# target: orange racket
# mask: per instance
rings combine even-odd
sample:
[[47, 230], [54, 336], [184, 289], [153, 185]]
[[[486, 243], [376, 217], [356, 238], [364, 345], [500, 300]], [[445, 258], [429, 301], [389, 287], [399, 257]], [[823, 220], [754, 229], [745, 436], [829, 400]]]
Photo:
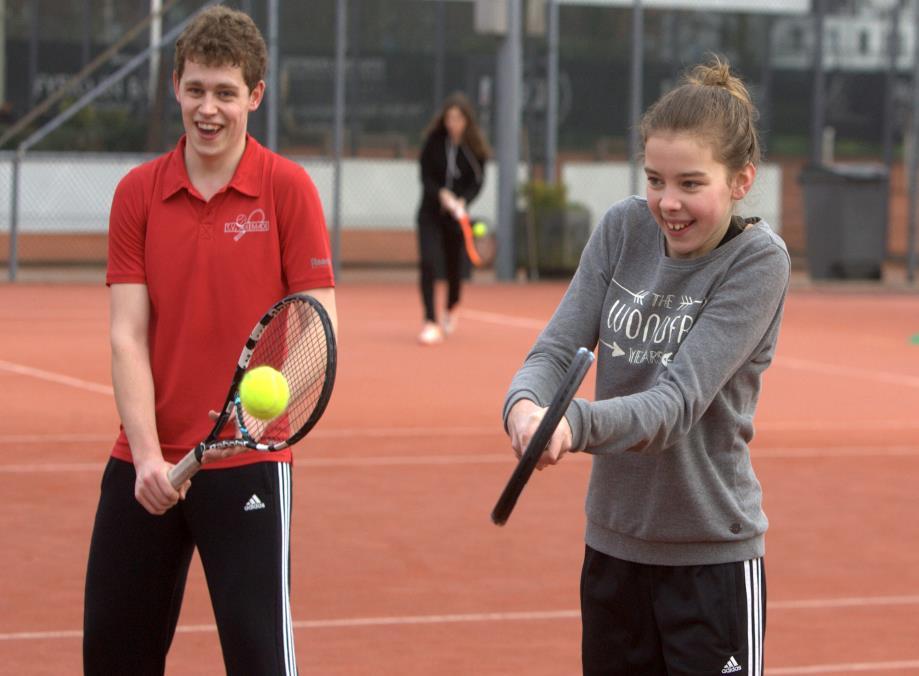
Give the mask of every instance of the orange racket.
[[476, 267], [486, 267], [492, 263], [496, 250], [494, 237], [488, 230], [487, 225], [483, 222], [478, 222], [474, 225], [465, 209], [458, 204], [453, 210], [453, 215], [460, 227], [463, 237], [466, 252], [472, 264]]

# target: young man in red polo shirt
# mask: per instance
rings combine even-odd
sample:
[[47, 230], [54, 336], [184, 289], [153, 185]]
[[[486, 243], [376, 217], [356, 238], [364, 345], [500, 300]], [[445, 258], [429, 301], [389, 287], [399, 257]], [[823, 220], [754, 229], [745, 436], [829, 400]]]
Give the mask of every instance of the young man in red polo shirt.
[[199, 550], [214, 608], [227, 674], [293, 674], [296, 667], [289, 597], [290, 451], [267, 454], [248, 452], [208, 463], [189, 485], [176, 492], [166, 477], [170, 467], [205, 436], [212, 425], [207, 412], [220, 407], [240, 349], [253, 325], [270, 305], [288, 293], [308, 292], [323, 304], [335, 322], [334, 283], [322, 207], [315, 187], [303, 168], [267, 150], [247, 134], [247, 118], [263, 98], [267, 51], [261, 35], [248, 15], [217, 5], [201, 13], [176, 41], [174, 88], [186, 132], [174, 150], [133, 170], [118, 184], [111, 210], [107, 281], [111, 294], [112, 381], [122, 426], [104, 474], [88, 562], [84, 619], [84, 668], [86, 674], [162, 674], [178, 617], [192, 550]]

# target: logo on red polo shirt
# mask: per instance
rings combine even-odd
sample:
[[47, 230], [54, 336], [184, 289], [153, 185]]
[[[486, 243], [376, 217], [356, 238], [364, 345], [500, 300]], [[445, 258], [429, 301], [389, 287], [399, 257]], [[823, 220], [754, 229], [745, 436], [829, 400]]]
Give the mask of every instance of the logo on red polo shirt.
[[244, 214], [238, 215], [234, 221], [225, 223], [224, 228], [224, 232], [234, 234], [234, 241], [238, 241], [246, 234], [250, 232], [269, 232], [269, 221], [267, 220], [263, 209], [259, 208], [252, 211], [248, 216]]

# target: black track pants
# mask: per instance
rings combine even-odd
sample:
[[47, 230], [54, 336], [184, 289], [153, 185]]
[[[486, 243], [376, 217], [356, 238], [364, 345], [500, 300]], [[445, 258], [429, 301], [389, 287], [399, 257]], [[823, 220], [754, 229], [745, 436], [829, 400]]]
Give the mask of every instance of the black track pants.
[[587, 547], [581, 581], [583, 673], [587, 676], [708, 676], [715, 674], [762, 676], [765, 623], [766, 584], [762, 559], [704, 566], [650, 566], [619, 560]]
[[191, 555], [196, 546], [207, 578], [227, 674], [296, 674], [296, 667], [289, 599], [289, 544], [291, 496], [290, 466], [284, 463], [264, 462], [236, 468], [198, 472], [186, 499], [160, 517], [149, 514], [134, 498], [134, 466], [129, 463], [111, 458], [103, 475], [101, 494], [92, 536], [86, 580], [84, 615], [84, 668], [86, 675], [163, 675], [166, 656], [175, 632]]

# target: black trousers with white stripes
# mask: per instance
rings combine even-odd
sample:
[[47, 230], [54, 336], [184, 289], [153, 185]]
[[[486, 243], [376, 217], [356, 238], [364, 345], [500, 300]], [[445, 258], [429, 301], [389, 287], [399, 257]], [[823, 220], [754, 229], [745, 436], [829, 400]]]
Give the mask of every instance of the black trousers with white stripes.
[[709, 676], [719, 674], [743, 676], [762, 676], [766, 612], [766, 584], [763, 559], [715, 565], [689, 566], [653, 566], [624, 561], [598, 552], [587, 546], [581, 578], [582, 641], [582, 662], [584, 676]]
[[199, 552], [212, 602], [227, 674], [253, 675], [296, 674], [296, 667], [289, 597], [289, 544], [291, 501], [290, 465], [267, 461], [236, 468], [198, 472], [186, 499], [161, 517], [149, 514], [134, 498], [135, 467], [129, 463], [111, 458], [103, 475], [100, 500], [94, 524], [87, 569], [84, 612], [84, 672], [88, 675], [131, 674], [137, 676], [164, 674], [166, 656], [176, 630], [189, 564], [195, 547]]

